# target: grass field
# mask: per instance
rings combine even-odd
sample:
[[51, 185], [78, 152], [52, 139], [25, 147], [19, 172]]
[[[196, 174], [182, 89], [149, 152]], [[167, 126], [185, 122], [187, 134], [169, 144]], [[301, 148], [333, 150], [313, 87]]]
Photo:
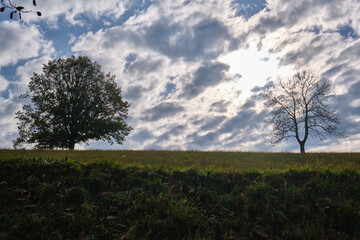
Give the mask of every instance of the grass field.
[[360, 153], [322, 153], [306, 154], [272, 153], [209, 152], [153, 151], [78, 151], [0, 150], [0, 239], [202, 239], [360, 239]]
[[83, 163], [87, 163], [105, 161], [120, 164], [143, 167], [145, 166], [154, 168], [189, 169], [220, 171], [240, 171], [253, 170], [266, 171], [268, 170], [281, 171], [292, 169], [329, 169], [333, 171], [341, 170], [345, 169], [360, 170], [360, 153], [309, 153], [305, 154], [291, 153], [267, 153], [245, 152], [214, 152], [192, 151], [113, 151], [91, 150], [86, 151], [36, 150], [0, 150], [0, 160], [41, 158], [46, 159], [63, 159], [68, 158]]

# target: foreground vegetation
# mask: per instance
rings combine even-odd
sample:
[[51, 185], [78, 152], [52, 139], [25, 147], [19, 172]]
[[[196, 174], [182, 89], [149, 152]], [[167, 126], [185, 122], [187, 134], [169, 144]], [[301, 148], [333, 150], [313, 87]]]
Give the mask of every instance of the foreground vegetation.
[[[6, 155], [4, 149], [0, 156], [0, 239], [360, 239], [360, 185], [359, 154], [340, 154], [336, 157], [343, 160], [343, 167], [337, 164], [335, 159], [331, 162], [327, 162], [322, 154], [306, 155], [318, 165], [307, 165], [306, 158], [298, 154], [215, 153], [191, 152], [147, 152], [148, 160], [136, 161], [130, 165], [123, 160], [138, 152], [117, 152], [121, 157], [117, 160], [111, 158], [107, 161], [100, 159], [89, 160], [72, 158], [68, 154], [79, 154], [83, 157], [90, 152], [66, 152], [66, 157], [38, 157], [24, 158], [14, 157], [19, 151], [10, 151], [14, 156]], [[157, 164], [150, 154], [174, 154], [178, 159], [178, 165], [171, 165], [160, 157]], [[235, 164], [233, 168], [224, 166], [216, 170], [221, 161], [212, 161], [210, 156], [220, 159], [222, 154], [225, 159], [234, 159], [227, 164]], [[284, 166], [281, 162], [286, 162], [284, 158], [299, 167]], [[250, 163], [251, 155], [258, 166], [258, 171]], [[241, 164], [250, 166], [244, 170], [237, 169]], [[193, 158], [196, 154], [205, 156], [203, 160]], [[44, 151], [33, 151], [28, 154], [45, 154]], [[268, 155], [268, 160], [261, 159], [261, 155]], [[45, 152], [49, 155], [63, 151]], [[103, 155], [116, 153], [100, 151]], [[146, 166], [145, 161], [153, 163]], [[267, 161], [269, 165], [260, 165]], [[278, 161], [272, 156], [279, 156]], [[329, 157], [337, 155], [324, 154]], [[232, 158], [226, 154], [237, 156]]]

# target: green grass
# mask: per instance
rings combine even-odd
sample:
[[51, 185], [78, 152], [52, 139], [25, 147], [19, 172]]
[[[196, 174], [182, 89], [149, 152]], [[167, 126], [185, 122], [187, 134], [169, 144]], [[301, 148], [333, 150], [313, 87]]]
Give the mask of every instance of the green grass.
[[309, 153], [305, 154], [291, 153], [266, 153], [244, 152], [214, 152], [192, 151], [113, 151], [91, 150], [84, 151], [38, 150], [0, 150], [0, 159], [4, 160], [22, 158], [22, 159], [35, 158], [62, 159], [69, 158], [84, 163], [88, 163], [101, 161], [105, 161], [141, 167], [147, 167], [179, 169], [192, 169], [218, 171], [243, 171], [252, 169], [261, 170], [277, 170], [282, 171], [292, 169], [321, 169], [340, 170], [347, 169], [360, 170], [360, 153]]
[[360, 184], [359, 153], [332, 154], [248, 153], [224, 152], [119, 151], [46, 151], [0, 150], [0, 239], [202, 239], [360, 239]]

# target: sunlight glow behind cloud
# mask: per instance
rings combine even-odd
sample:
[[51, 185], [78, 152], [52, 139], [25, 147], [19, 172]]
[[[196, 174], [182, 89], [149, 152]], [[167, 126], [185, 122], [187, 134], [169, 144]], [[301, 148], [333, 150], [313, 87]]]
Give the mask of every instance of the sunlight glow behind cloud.
[[272, 56], [264, 49], [259, 51], [254, 45], [250, 45], [250, 47], [232, 52], [220, 58], [221, 61], [230, 65], [229, 73], [234, 75], [238, 74], [242, 76], [238, 81], [234, 87], [242, 91], [241, 95], [241, 99], [245, 100], [253, 94], [251, 90], [255, 87], [263, 86], [270, 81], [273, 81], [277, 79], [277, 77], [281, 77], [285, 76], [293, 70], [289, 67], [279, 67], [279, 61]]

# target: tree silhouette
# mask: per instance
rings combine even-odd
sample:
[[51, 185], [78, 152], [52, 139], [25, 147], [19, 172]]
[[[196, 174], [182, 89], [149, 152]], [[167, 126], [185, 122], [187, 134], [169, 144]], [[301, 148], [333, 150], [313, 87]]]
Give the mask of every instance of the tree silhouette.
[[85, 143], [92, 139], [99, 140], [106, 140], [112, 144], [114, 140], [118, 143], [121, 144], [129, 133], [131, 129], [125, 122], [127, 115], [129, 106], [128, 102], [122, 100], [121, 93], [121, 89], [117, 85], [115, 81], [115, 76], [102, 72], [99, 64], [91, 61], [88, 57], [77, 57], [73, 56], [66, 59], [61, 58], [57, 60], [50, 61], [44, 65], [42, 74], [34, 73], [29, 84], [29, 92], [20, 96], [20, 98], [31, 100], [32, 104], [23, 106], [23, 111], [16, 112], [16, 117], [19, 121], [18, 126], [19, 136], [14, 142], [14, 148], [24, 143], [35, 144], [37, 148], [65, 148], [74, 149], [76, 143]]
[[[17, 5], [12, 3], [11, 0], [8, 0], [7, 3], [3, 0], [0, 0], [0, 5], [1, 3], [2, 7], [0, 7], [0, 12], [4, 12], [7, 8], [8, 9], [11, 11], [10, 14], [10, 19], [13, 19], [14, 15], [14, 14], [18, 14], [18, 15], [21, 20], [22, 16], [22, 13], [29, 13], [33, 11], [31, 10], [26, 10], [25, 7], [21, 6], [17, 6]], [[36, 0], [32, 0], [32, 2], [33, 6], [37, 6]], [[38, 11], [35, 13], [39, 16], [41, 16], [42, 15], [40, 11]]]
[[290, 77], [286, 80], [280, 79], [269, 87], [263, 93], [266, 99], [266, 106], [271, 109], [271, 114], [266, 122], [272, 126], [273, 133], [270, 140], [272, 144], [277, 144], [284, 140], [296, 139], [300, 146], [300, 152], [305, 154], [305, 144], [309, 136], [323, 140], [326, 135], [337, 139], [345, 137], [344, 133], [337, 130], [337, 126], [340, 122], [335, 110], [330, 107], [328, 103], [328, 99], [333, 90], [332, 84], [330, 80], [315, 73], [310, 69], [296, 71], [296, 74]]

